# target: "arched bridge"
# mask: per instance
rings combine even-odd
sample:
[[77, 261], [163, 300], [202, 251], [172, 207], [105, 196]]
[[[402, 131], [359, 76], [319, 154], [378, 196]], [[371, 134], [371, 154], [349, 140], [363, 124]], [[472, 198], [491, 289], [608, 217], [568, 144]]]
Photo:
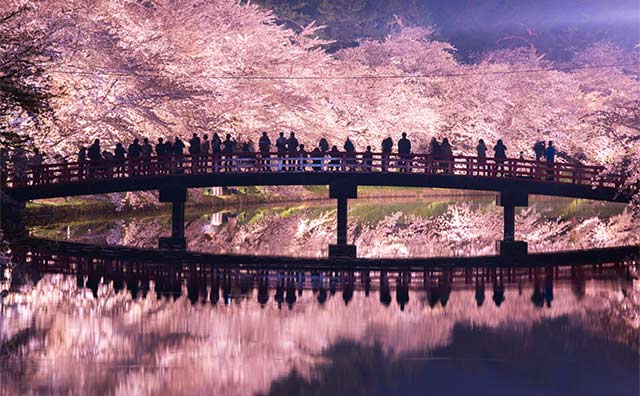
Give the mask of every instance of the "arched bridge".
[[526, 244], [514, 240], [515, 206], [528, 206], [528, 195], [533, 194], [619, 202], [629, 202], [630, 198], [637, 190], [637, 186], [623, 191], [624, 178], [605, 174], [602, 167], [587, 166], [516, 159], [500, 159], [459, 156], [446, 159], [434, 158], [426, 154], [406, 155], [363, 152], [319, 156], [305, 155], [286, 156], [275, 152], [264, 156], [254, 153], [244, 153], [216, 156], [178, 156], [52, 164], [15, 170], [5, 174], [2, 181], [4, 193], [19, 202], [36, 199], [133, 191], [159, 190], [160, 202], [171, 202], [173, 206], [172, 237], [162, 239], [159, 246], [167, 248], [182, 248], [186, 246], [183, 229], [186, 188], [222, 186], [329, 185], [329, 196], [338, 200], [337, 233], [337, 244], [330, 247], [331, 255], [355, 256], [355, 246], [347, 244], [347, 199], [357, 198], [357, 186], [423, 187], [489, 191], [498, 193], [497, 204], [504, 207], [504, 238], [499, 249], [502, 254], [519, 254], [526, 251]]

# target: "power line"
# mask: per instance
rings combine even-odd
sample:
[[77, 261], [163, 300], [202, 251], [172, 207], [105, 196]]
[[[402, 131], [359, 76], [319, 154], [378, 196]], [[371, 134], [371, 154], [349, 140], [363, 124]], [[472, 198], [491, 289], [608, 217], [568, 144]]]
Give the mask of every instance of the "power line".
[[[565, 71], [608, 68], [631, 66], [639, 66], [640, 64], [636, 63], [594, 65], [531, 69], [480, 72], [478, 73], [444, 73], [422, 74], [412, 74], [364, 75], [342, 76], [231, 76], [188, 76], [187, 79], [247, 80], [363, 80], [386, 79], [425, 78], [449, 78], [471, 76], [500, 75], [521, 74], [560, 71]], [[101, 75], [131, 77], [166, 77], [166, 75], [159, 74], [143, 73], [111, 69], [103, 69], [94, 71], [72, 70], [53, 70], [54, 73], [65, 74], [90, 75]]]

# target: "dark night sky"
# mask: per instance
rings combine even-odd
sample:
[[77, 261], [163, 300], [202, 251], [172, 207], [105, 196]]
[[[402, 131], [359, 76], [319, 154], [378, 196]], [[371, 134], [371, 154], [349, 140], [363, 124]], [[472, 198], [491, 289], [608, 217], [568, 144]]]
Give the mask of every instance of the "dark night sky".
[[355, 41], [364, 37], [383, 38], [391, 30], [394, 15], [398, 15], [409, 25], [437, 25], [437, 39], [451, 42], [459, 49], [462, 56], [467, 57], [474, 52], [514, 45], [525, 45], [525, 41], [520, 39], [500, 40], [506, 37], [517, 36], [528, 41], [553, 58], [569, 58], [574, 51], [583, 48], [591, 43], [603, 40], [613, 41], [625, 47], [632, 47], [640, 42], [640, 0], [471, 0], [352, 0], [348, 2], [337, 0], [258, 0], [263, 4], [273, 9], [280, 18], [281, 22], [293, 27], [314, 21], [327, 26], [326, 36], [338, 41], [336, 48], [353, 45]]

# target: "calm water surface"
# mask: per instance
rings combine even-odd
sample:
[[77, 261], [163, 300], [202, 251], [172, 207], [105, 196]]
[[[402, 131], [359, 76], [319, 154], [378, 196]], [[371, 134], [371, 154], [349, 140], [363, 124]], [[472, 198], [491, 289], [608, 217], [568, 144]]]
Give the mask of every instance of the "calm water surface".
[[[140, 264], [132, 260], [101, 260], [89, 256], [55, 255], [45, 251], [13, 247], [14, 269], [0, 305], [0, 395], [40, 394], [315, 395], [493, 394], [498, 395], [639, 395], [639, 359], [640, 289], [637, 259], [596, 265], [524, 268], [441, 268], [402, 270], [321, 271], [187, 265], [165, 262]], [[351, 234], [362, 256], [460, 255], [491, 252], [501, 215], [490, 202], [447, 201], [375, 201], [350, 207]], [[191, 213], [187, 232], [191, 250], [234, 253], [248, 248], [262, 254], [322, 255], [335, 233], [331, 226], [334, 209], [326, 204], [309, 206]], [[538, 205], [520, 214], [519, 227], [535, 250], [548, 250], [624, 244], [638, 237], [623, 208], [565, 201]], [[169, 218], [122, 219], [36, 228], [37, 235], [96, 243], [154, 247]]]
[[[502, 238], [502, 213], [493, 198], [464, 198], [354, 200], [350, 204], [348, 241], [358, 246], [358, 255], [362, 257], [408, 257], [469, 256], [495, 254], [495, 241]], [[308, 203], [250, 208], [188, 211], [185, 235], [190, 250], [214, 253], [231, 253], [317, 257], [326, 257], [329, 243], [335, 243], [336, 229], [336, 210], [334, 200]], [[542, 252], [636, 244], [640, 243], [640, 226], [634, 222], [624, 205], [564, 199], [531, 199], [531, 207], [519, 210], [516, 221], [516, 238], [529, 242], [529, 251]], [[161, 216], [112, 218], [73, 223], [34, 227], [34, 236], [107, 245], [122, 245], [155, 248], [160, 236], [168, 236], [170, 232], [170, 216], [166, 214]]]

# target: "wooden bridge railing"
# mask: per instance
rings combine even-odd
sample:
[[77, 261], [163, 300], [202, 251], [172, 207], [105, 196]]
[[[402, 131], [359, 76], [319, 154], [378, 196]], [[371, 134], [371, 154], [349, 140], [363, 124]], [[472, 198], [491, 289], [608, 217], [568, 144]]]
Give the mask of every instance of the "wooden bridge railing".
[[307, 156], [283, 156], [276, 153], [263, 157], [258, 153], [235, 153], [231, 155], [170, 156], [129, 159], [115, 159], [15, 167], [10, 172], [3, 172], [2, 185], [6, 187], [45, 185], [80, 182], [92, 180], [133, 178], [170, 175], [209, 174], [243, 172], [265, 173], [276, 172], [360, 172], [415, 173], [514, 179], [527, 179], [555, 183], [589, 184], [607, 187], [619, 187], [625, 182], [622, 177], [599, 177], [605, 168], [596, 166], [586, 166], [507, 158], [502, 160], [491, 158], [482, 159], [470, 156], [458, 156], [448, 159], [437, 159], [425, 154], [402, 155], [398, 154], [360, 153], [342, 153], [338, 156], [325, 155], [321, 157]]

